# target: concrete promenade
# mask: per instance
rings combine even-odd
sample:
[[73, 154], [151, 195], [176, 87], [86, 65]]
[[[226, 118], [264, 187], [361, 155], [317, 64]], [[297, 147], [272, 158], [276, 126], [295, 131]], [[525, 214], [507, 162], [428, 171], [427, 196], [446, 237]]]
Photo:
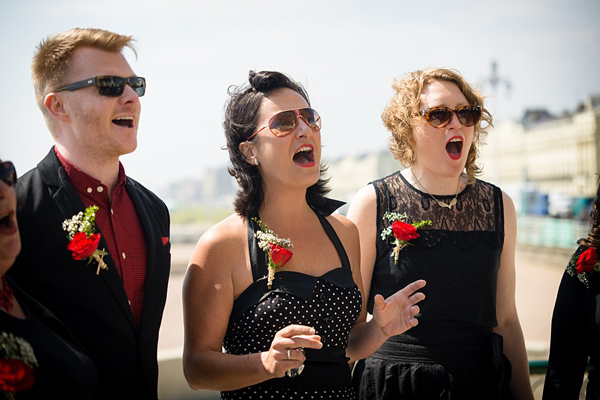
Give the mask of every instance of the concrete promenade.
[[[517, 252], [516, 261], [517, 284], [516, 293], [517, 306], [530, 360], [546, 358], [549, 343], [551, 316], [559, 283], [570, 254], [569, 252], [561, 251], [519, 248]], [[194, 247], [194, 244], [174, 244], [172, 248], [172, 271], [166, 305], [159, 340], [159, 361], [160, 365], [159, 388], [159, 397], [163, 400], [206, 399], [218, 399], [218, 392], [203, 391], [195, 392], [189, 389], [183, 377], [181, 358], [183, 342], [183, 320], [181, 290], [185, 269]]]

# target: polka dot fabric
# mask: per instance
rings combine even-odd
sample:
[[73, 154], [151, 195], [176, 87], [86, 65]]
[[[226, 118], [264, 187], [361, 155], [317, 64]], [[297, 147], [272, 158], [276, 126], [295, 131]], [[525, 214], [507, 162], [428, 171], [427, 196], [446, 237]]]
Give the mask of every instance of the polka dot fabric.
[[[268, 350], [276, 332], [291, 324], [299, 324], [313, 326], [322, 339], [324, 349], [328, 347], [347, 347], [348, 335], [361, 311], [361, 296], [357, 287], [347, 288], [337, 286], [320, 277], [316, 282], [311, 299], [305, 300], [288, 293], [273, 291], [259, 303], [250, 308], [229, 328], [224, 343], [225, 352], [233, 354], [249, 354]], [[258, 387], [251, 387], [229, 392], [222, 392], [221, 399], [356, 399], [352, 388], [328, 389], [312, 389], [308, 387], [302, 390], [296, 389], [266, 388], [262, 385]], [[315, 381], [315, 387], [320, 384]]]
[[331, 399], [356, 399], [354, 391], [351, 387], [348, 388], [334, 389], [312, 390], [272, 388], [261, 388], [259, 391], [250, 387], [234, 392], [223, 392], [220, 399], [263, 399], [267, 400], [276, 399], [304, 399], [308, 400]]

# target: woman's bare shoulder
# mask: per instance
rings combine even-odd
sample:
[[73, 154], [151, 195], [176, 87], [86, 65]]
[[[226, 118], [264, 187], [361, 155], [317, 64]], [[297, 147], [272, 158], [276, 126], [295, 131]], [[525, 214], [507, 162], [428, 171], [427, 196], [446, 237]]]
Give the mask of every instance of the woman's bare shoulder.
[[342, 241], [347, 240], [357, 240], [358, 236], [358, 231], [355, 223], [345, 216], [341, 214], [337, 213], [333, 213], [328, 217], [328, 220]]
[[196, 246], [192, 256], [191, 262], [203, 259], [220, 259], [222, 255], [228, 254], [232, 255], [243, 250], [247, 241], [246, 226], [245, 219], [236, 214], [233, 214], [214, 225], [201, 236]]

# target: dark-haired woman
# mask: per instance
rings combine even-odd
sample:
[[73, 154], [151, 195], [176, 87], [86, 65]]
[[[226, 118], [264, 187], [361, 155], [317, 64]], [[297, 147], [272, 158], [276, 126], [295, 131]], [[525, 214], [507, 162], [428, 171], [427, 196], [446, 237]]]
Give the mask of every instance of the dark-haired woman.
[[190, 262], [184, 282], [184, 303], [185, 337], [183, 362], [186, 379], [192, 388], [220, 390], [223, 399], [275, 398], [296, 399], [325, 398], [354, 399], [348, 362], [367, 356], [390, 336], [402, 333], [416, 324], [417, 303], [425, 297], [416, 290], [424, 286], [424, 281], [416, 281], [386, 299], [380, 296], [375, 298], [375, 317], [367, 323], [361, 293], [362, 287], [359, 268], [359, 242], [356, 227], [343, 216], [331, 213], [340, 205], [324, 197], [328, 190], [321, 176], [321, 119], [310, 103], [303, 87], [280, 72], [250, 72], [248, 84], [233, 91], [226, 109], [224, 127], [231, 163], [230, 172], [237, 180], [240, 187], [235, 203], [235, 213], [213, 227], [200, 238]]
[[588, 374], [588, 380], [585, 399], [600, 399], [600, 377], [597, 369], [600, 362], [600, 266], [597, 253], [600, 248], [600, 184], [599, 186], [591, 214], [591, 228], [587, 238], [583, 238], [578, 241], [579, 246], [569, 261], [559, 287], [552, 319], [550, 350], [548, 365], [543, 394], [543, 400], [559, 400], [579, 399], [588, 359], [592, 367]]

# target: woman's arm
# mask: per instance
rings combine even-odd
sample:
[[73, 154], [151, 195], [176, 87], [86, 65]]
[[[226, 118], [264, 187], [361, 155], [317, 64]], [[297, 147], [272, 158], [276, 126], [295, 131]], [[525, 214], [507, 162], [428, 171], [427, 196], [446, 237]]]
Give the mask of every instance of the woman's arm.
[[369, 296], [374, 266], [376, 259], [376, 237], [377, 223], [376, 219], [377, 209], [377, 200], [374, 186], [370, 184], [360, 189], [352, 200], [347, 216], [356, 226], [359, 232], [360, 248], [360, 267], [363, 289], [362, 293], [364, 302], [363, 309]]
[[300, 347], [321, 348], [320, 338], [314, 335], [314, 328], [296, 325], [288, 326], [276, 334], [269, 350], [264, 352], [245, 355], [231, 355], [222, 352], [222, 347], [235, 297], [252, 282], [251, 273], [247, 267], [245, 223], [237, 217], [231, 217], [204, 234], [198, 243], [191, 258], [183, 284], [184, 332], [183, 370], [187, 381], [191, 389], [233, 390], [256, 384], [275, 377], [282, 377], [287, 370], [298, 367], [306, 358], [298, 351], [291, 351], [292, 359], [287, 360], [287, 349]]
[[411, 283], [391, 296], [384, 300], [383, 296], [376, 294], [374, 308], [374, 317], [366, 323], [366, 298], [363, 289], [360, 265], [361, 253], [357, 228], [351, 221], [338, 214], [335, 218], [342, 225], [336, 228], [346, 250], [352, 267], [353, 278], [362, 294], [362, 309], [355, 325], [350, 333], [346, 352], [346, 356], [350, 358], [350, 362], [365, 358], [372, 354], [391, 336], [401, 334], [419, 323], [414, 316], [420, 311], [416, 304], [426, 297], [421, 293], [416, 292], [426, 284], [422, 280]]
[[498, 324], [494, 331], [503, 336], [504, 353], [512, 364], [512, 377], [510, 383], [510, 389], [515, 399], [533, 399], [529, 374], [527, 355], [522, 331], [517, 311], [515, 297], [515, 255], [517, 224], [516, 219], [516, 212], [512, 201], [509, 196], [503, 193], [505, 229], [505, 236], [498, 275], [496, 309]]

